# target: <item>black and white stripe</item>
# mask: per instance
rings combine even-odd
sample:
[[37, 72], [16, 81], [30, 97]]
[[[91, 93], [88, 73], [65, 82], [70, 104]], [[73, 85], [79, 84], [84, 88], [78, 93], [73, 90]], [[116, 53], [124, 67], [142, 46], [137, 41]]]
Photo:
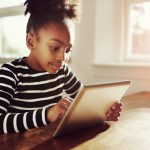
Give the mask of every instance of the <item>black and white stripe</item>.
[[72, 98], [76, 98], [75, 97], [79, 90], [81, 84], [72, 72], [70, 68], [66, 64], [55, 74], [50, 74], [47, 72], [39, 72], [32, 69], [28, 67], [25, 63], [22, 58], [21, 59], [17, 59], [9, 63], [5, 63], [0, 70], [0, 133], [21, 132], [32, 128], [36, 128], [48, 124], [47, 120], [46, 115], [48, 108], [53, 106], [62, 98], [63, 90]]

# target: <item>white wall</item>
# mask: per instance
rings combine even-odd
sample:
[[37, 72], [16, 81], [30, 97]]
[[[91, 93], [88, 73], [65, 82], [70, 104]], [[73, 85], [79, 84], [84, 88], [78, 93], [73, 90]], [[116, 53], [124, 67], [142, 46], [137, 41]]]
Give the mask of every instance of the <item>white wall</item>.
[[84, 83], [86, 83], [90, 80], [92, 80], [91, 76], [93, 67], [92, 67], [94, 51], [94, 41], [95, 31], [94, 27], [95, 15], [95, 1], [87, 0], [83, 0], [83, 10], [82, 19], [80, 24], [76, 26], [76, 34], [75, 45], [72, 53], [71, 64], [72, 67], [74, 71]]
[[[83, 0], [83, 13], [81, 23], [77, 25], [76, 34], [76, 39], [73, 54], [71, 61], [71, 65], [74, 71], [83, 83], [93, 83], [113, 81], [120, 80], [126, 80], [128, 79], [133, 81], [131, 86], [126, 94], [129, 94], [142, 91], [150, 91], [150, 67], [131, 66], [99, 65], [94, 65], [94, 58], [99, 61], [101, 59], [106, 60], [105, 56], [110, 56], [106, 58], [111, 58], [113, 53], [117, 53], [116, 49], [120, 47], [122, 41], [116, 38], [121, 38], [121, 34], [118, 33], [121, 32], [121, 28], [120, 24], [122, 20], [119, 18], [121, 20], [111, 20], [112, 18], [109, 19], [109, 14], [105, 11], [108, 10], [112, 11], [115, 10], [116, 12], [110, 15], [110, 17], [113, 17], [113, 15], [119, 15], [119, 11], [121, 11], [121, 8], [116, 7], [120, 5], [122, 0], [87, 0]], [[96, 51], [101, 51], [101, 55], [97, 55]], [[96, 8], [100, 8], [103, 10], [99, 10], [97, 12]], [[103, 22], [107, 22], [106, 27]], [[97, 20], [98, 16], [100, 17], [100, 20]], [[120, 58], [115, 57], [116, 60]], [[107, 7], [109, 4], [109, 10]], [[97, 13], [101, 12], [101, 14], [97, 14]], [[120, 27], [116, 27], [117, 24]], [[118, 40], [118, 46], [116, 43]], [[102, 9], [103, 7], [107, 9]], [[101, 35], [101, 33], [104, 34], [105, 35]], [[108, 34], [111, 33], [111, 35]]]
[[71, 59], [71, 64], [72, 68], [76, 74], [84, 84], [93, 83], [106, 82], [120, 80], [132, 80], [133, 82], [127, 93], [128, 94], [143, 91], [150, 91], [150, 67], [118, 65], [94, 65], [94, 63], [98, 63], [113, 59], [117, 63], [120, 59], [120, 55], [119, 50], [121, 47], [121, 40], [122, 18], [121, 14], [123, 10], [121, 6], [124, 0], [83, 0], [83, 13], [81, 22], [76, 28], [76, 38], [75, 45], [72, 58]]

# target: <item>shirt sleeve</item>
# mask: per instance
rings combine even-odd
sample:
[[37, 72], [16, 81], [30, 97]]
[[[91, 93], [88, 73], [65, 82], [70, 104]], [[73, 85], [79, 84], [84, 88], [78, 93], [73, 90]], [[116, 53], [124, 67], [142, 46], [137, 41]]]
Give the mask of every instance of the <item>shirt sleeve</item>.
[[66, 65], [65, 65], [64, 69], [65, 75], [65, 80], [64, 87], [65, 91], [70, 97], [74, 99], [78, 93], [82, 85], [83, 85], [75, 75], [72, 71], [71, 68]]
[[48, 122], [46, 118], [47, 110], [48, 108], [46, 107], [32, 111], [23, 113], [10, 113], [9, 110], [9, 106], [11, 102], [13, 99], [14, 92], [17, 85], [17, 77], [13, 71], [8, 68], [4, 66], [1, 67], [0, 72], [0, 134], [4, 133], [8, 133], [25, 131], [29, 129], [36, 128], [48, 124]]

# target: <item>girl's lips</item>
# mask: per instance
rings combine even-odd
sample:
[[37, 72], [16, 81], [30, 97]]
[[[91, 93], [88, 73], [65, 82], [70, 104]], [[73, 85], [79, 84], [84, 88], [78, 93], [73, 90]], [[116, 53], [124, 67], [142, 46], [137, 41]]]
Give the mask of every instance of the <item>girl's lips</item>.
[[62, 66], [62, 64], [58, 64], [50, 63], [52, 67], [56, 70], [59, 70]]

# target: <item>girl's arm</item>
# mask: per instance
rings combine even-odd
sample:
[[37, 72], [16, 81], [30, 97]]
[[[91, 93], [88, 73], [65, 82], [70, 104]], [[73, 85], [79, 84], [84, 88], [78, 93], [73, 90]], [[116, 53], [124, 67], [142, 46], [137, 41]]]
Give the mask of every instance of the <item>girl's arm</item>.
[[0, 70], [0, 133], [4, 133], [17, 132], [23, 131], [34, 128], [39, 127], [45, 125], [49, 124], [48, 123], [46, 116], [48, 108], [45, 107], [43, 108], [28, 112], [22, 113], [9, 113], [9, 107], [13, 100], [15, 89], [17, 86], [17, 80], [18, 80], [14, 72], [8, 68], [4, 65]]
[[77, 94], [78, 93], [80, 88], [82, 84], [71, 70], [67, 65], [65, 65], [64, 70], [65, 75], [64, 86], [65, 91], [69, 96], [70, 97], [74, 99]]
[[[42, 109], [39, 109], [34, 111], [23, 113], [7, 113], [7, 108], [3, 107], [4, 108], [0, 108], [0, 134], [5, 133], [19, 132], [28, 130], [34, 128], [41, 127], [39, 126], [47, 125], [48, 123], [47, 118], [46, 120], [47, 109], [46, 107]], [[5, 112], [4, 110], [5, 108]]]

